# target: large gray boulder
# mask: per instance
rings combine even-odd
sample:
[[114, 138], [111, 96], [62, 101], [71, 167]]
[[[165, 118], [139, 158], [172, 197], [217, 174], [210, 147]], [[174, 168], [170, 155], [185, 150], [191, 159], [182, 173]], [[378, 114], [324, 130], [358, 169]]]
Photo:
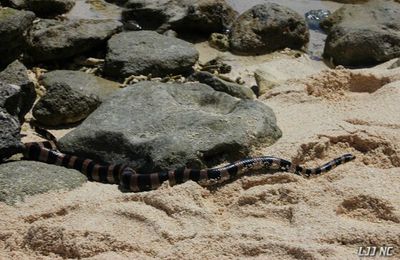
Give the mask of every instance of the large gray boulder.
[[42, 17], [51, 17], [65, 13], [72, 9], [75, 4], [75, 0], [8, 0], [9, 4], [14, 8], [19, 9], [23, 9], [28, 10], [34, 12], [37, 16]]
[[61, 70], [57, 70], [44, 74], [41, 82], [47, 89], [46, 94], [35, 104], [33, 111], [33, 115], [41, 124], [54, 126], [78, 122], [84, 119], [100, 105], [103, 100], [119, 89], [119, 84], [93, 75], [78, 71]]
[[24, 47], [24, 36], [26, 32], [32, 24], [35, 17], [34, 13], [26, 11], [21, 11], [10, 8], [0, 8], [0, 70], [6, 66], [11, 62], [15, 60], [22, 52]]
[[159, 170], [172, 169], [183, 166], [196, 167], [213, 166], [223, 160], [232, 160], [241, 158], [247, 154], [252, 145], [257, 144], [269, 145], [277, 140], [281, 136], [281, 132], [276, 123], [275, 115], [269, 107], [259, 101], [237, 99], [227, 94], [216, 91], [206, 85], [198, 83], [182, 84], [173, 84], [149, 82], [142, 82], [123, 89], [107, 100], [79, 126], [58, 141], [63, 152], [74, 154], [107, 162], [120, 163], [128, 163], [141, 172], [150, 172]]
[[125, 10], [123, 13], [123, 20], [128, 21], [133, 19], [143, 28], [147, 30], [156, 30], [163, 33], [169, 29], [179, 32], [192, 32], [210, 34], [214, 32], [223, 32], [234, 20], [237, 14], [224, 0], [183, 0], [179, 1], [171, 0], [129, 0], [124, 3]]
[[122, 29], [122, 24], [118, 21], [109, 19], [103, 20], [89, 20], [85, 19], [75, 20], [63, 20], [65, 21], [55, 20], [43, 19], [33, 25], [28, 34], [28, 53], [31, 59], [37, 62], [63, 59], [70, 58], [101, 46], [114, 34], [118, 32]]
[[400, 7], [399, 3], [385, 0], [374, 0], [362, 5], [346, 5], [337, 10], [329, 17], [323, 21], [322, 26], [328, 31], [328, 35], [324, 50], [324, 57], [332, 59], [335, 64], [354, 66], [370, 65], [383, 62], [400, 56]]
[[4, 70], [0, 72], [0, 82], [16, 85], [20, 87], [20, 96], [17, 103], [18, 105], [18, 117], [21, 122], [23, 121], [24, 117], [31, 109], [36, 98], [36, 94], [34, 84], [30, 79], [27, 72], [27, 68], [20, 62], [17, 60], [7, 66]]
[[79, 172], [73, 169], [68, 169], [63, 167], [32, 161], [18, 161], [0, 164], [0, 201], [4, 202], [8, 204], [13, 204], [24, 199], [25, 197], [40, 194], [51, 191], [60, 190], [70, 190], [79, 187], [87, 180], [85, 176]]
[[240, 54], [260, 54], [272, 52], [276, 50], [283, 49], [287, 47], [294, 49], [301, 49], [309, 40], [309, 32], [304, 18], [299, 14], [287, 7], [272, 3], [267, 3], [254, 6], [239, 16], [231, 28], [230, 41], [231, 51]]
[[114, 78], [124, 78], [131, 75], [150, 74], [154, 76], [165, 76], [169, 74], [177, 74], [184, 73], [192, 69], [199, 56], [198, 52], [192, 44], [176, 38], [162, 35], [152, 31], [135, 31], [133, 32], [124, 32], [113, 36], [108, 42], [108, 49], [105, 61], [104, 73]]

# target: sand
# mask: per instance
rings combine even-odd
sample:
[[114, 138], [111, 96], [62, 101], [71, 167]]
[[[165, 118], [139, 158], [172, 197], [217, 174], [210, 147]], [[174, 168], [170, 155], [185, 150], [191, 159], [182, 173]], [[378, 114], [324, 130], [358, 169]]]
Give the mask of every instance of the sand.
[[[151, 259], [155, 258], [174, 259], [357, 259], [358, 246], [394, 246], [395, 257], [400, 258], [400, 90], [400, 69], [388, 70], [389, 62], [374, 68], [361, 70], [329, 69], [323, 70], [305, 79], [291, 79], [258, 98], [273, 108], [283, 135], [273, 146], [254, 148], [253, 155], [273, 155], [289, 159], [310, 166], [315, 166], [345, 153], [354, 153], [358, 158], [321, 176], [308, 179], [286, 173], [277, 173], [273, 175], [254, 174], [212, 188], [204, 188], [193, 182], [171, 187], [165, 185], [155, 191], [139, 193], [121, 193], [116, 186], [90, 182], [75, 190], [49, 193], [30, 197], [12, 207], [0, 202], [0, 259], [46, 259], [69, 258], [96, 259]], [[254, 63], [248, 66], [236, 67], [236, 73], [245, 78], [252, 74], [248, 67], [255, 68]], [[238, 62], [232, 55], [230, 63]], [[28, 134], [26, 140], [34, 137]]]

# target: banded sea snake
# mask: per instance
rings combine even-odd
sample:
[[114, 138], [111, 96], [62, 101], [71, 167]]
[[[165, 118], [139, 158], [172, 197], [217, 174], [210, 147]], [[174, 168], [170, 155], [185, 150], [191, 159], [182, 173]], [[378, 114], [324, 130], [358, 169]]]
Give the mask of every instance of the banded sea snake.
[[170, 185], [180, 184], [190, 180], [203, 184], [211, 181], [218, 182], [222, 182], [242, 175], [248, 172], [263, 169], [275, 170], [308, 176], [324, 173], [342, 164], [355, 159], [355, 156], [351, 154], [345, 154], [328, 162], [317, 168], [307, 168], [294, 164], [287, 160], [275, 157], [269, 156], [256, 157], [244, 159], [219, 167], [199, 170], [197, 169], [181, 168], [174, 170], [145, 174], [136, 173], [135, 170], [124, 164], [103, 164], [97, 163], [92, 160], [62, 153], [57, 148], [57, 140], [51, 133], [44, 129], [35, 126], [36, 132], [50, 141], [25, 143], [25, 147], [23, 150], [24, 159], [33, 160], [75, 169], [86, 175], [89, 180], [112, 184], [120, 184], [123, 190], [135, 192], [147, 191], [157, 189], [163, 182], [168, 181]]

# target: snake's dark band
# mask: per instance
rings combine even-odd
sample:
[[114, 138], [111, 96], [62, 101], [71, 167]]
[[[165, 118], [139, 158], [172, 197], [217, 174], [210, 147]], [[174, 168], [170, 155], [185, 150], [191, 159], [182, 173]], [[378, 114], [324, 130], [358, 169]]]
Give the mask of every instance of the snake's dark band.
[[25, 143], [24, 155], [25, 159], [39, 161], [75, 169], [85, 174], [90, 181], [96, 181], [104, 183], [119, 184], [126, 190], [137, 192], [146, 191], [156, 189], [164, 182], [168, 181], [171, 186], [191, 180], [202, 184], [206, 184], [212, 181], [222, 182], [255, 170], [266, 169], [273, 169], [307, 176], [320, 174], [328, 171], [355, 158], [352, 154], [346, 154], [331, 161], [319, 167], [311, 169], [305, 168], [301, 166], [293, 164], [290, 161], [275, 157], [265, 156], [240, 160], [222, 167], [198, 170], [198, 169], [181, 168], [169, 171], [164, 171], [148, 174], [138, 174], [131, 168], [123, 164], [103, 164], [97, 163], [92, 160], [62, 153], [55, 149], [55, 143], [51, 142], [29, 143]]

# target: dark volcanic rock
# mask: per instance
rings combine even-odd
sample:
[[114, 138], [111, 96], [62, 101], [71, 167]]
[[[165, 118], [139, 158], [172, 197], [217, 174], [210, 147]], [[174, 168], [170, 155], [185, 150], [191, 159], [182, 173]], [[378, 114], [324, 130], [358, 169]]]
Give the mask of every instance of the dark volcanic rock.
[[141, 74], [146, 75], [151, 73], [154, 76], [165, 76], [169, 74], [178, 74], [190, 71], [197, 60], [199, 56], [197, 51], [192, 44], [176, 38], [162, 35], [152, 31], [133, 31], [131, 32], [124, 32], [113, 36], [108, 42], [108, 50], [105, 61], [104, 73], [109, 76], [116, 78], [123, 78], [132, 75], [137, 75]]
[[20, 123], [17, 117], [11, 115], [4, 109], [0, 107], [0, 126], [1, 124], [0, 131], [0, 163], [4, 159], [9, 157], [21, 151], [23, 144], [21, 143], [20, 128]]
[[273, 3], [268, 3], [255, 6], [242, 14], [234, 23], [231, 29], [230, 42], [231, 51], [242, 54], [261, 54], [271, 52], [288, 47], [294, 49], [301, 49], [309, 40], [309, 32], [304, 18], [294, 11], [286, 7]]
[[25, 115], [29, 112], [32, 107], [33, 103], [35, 102], [36, 96], [35, 88], [33, 82], [29, 78], [27, 72], [27, 68], [20, 62], [17, 60], [12, 63], [4, 70], [0, 74], [0, 82], [16, 85], [20, 87], [20, 97], [18, 101], [18, 116], [21, 122], [22, 122]]
[[189, 79], [189, 80], [193, 80], [198, 81], [201, 83], [207, 84], [217, 91], [225, 92], [226, 93], [231, 95], [232, 96], [244, 99], [252, 99], [256, 98], [254, 93], [251, 89], [241, 85], [223, 80], [216, 76], [208, 72], [202, 71], [199, 72], [196, 72], [191, 75]]
[[368, 65], [383, 62], [400, 56], [400, 4], [391, 1], [381, 0], [375, 0], [362, 5], [346, 5], [336, 11], [329, 17], [322, 22], [322, 26], [328, 31], [328, 35], [325, 46], [324, 53], [324, 57], [331, 58], [335, 64], [353, 66]]
[[67, 12], [72, 9], [75, 3], [75, 0], [8, 0], [9, 4], [14, 8], [21, 9], [25, 9], [34, 12], [37, 16], [42, 17], [49, 17], [59, 15]]
[[22, 146], [22, 144], [20, 141], [20, 122], [18, 116], [20, 113], [21, 88], [19, 86], [7, 84], [0, 82], [0, 148], [0, 160], [9, 157], [14, 154], [18, 152]]
[[21, 11], [10, 8], [4, 8], [0, 10], [0, 69], [3, 68], [13, 61], [22, 53], [24, 46], [24, 35], [31, 25], [35, 17], [34, 13], [26, 11]]
[[69, 58], [101, 46], [114, 34], [118, 32], [122, 29], [122, 25], [120, 22], [113, 20], [88, 20], [84, 19], [78, 20], [70, 20], [62, 21], [56, 20], [42, 19], [31, 28], [28, 35], [28, 53], [31, 58], [37, 62]]
[[86, 177], [78, 171], [58, 166], [31, 161], [19, 161], [2, 164], [0, 166], [0, 201], [4, 202], [8, 204], [13, 204], [24, 199], [26, 196], [30, 196], [56, 190], [74, 189], [82, 185], [86, 181]]
[[224, 93], [216, 91], [206, 85], [198, 83], [184, 84], [172, 84], [149, 82], [143, 82], [124, 88], [106, 101], [79, 126], [59, 140], [62, 151], [103, 161], [118, 163], [129, 163], [141, 172], [150, 172], [162, 169], [172, 169], [183, 165], [198, 167], [206, 165], [210, 166], [225, 159], [230, 160], [240, 158], [248, 153], [251, 146], [257, 143], [271, 144], [281, 136], [281, 131], [277, 126], [273, 111], [267, 106], [261, 102], [249, 100], [241, 100]]
[[224, 0], [184, 0], [180, 1], [162, 0], [128, 0], [125, 4], [126, 10], [123, 14], [125, 22], [133, 19], [145, 29], [150, 30], [156, 30], [159, 32], [163, 32], [169, 29], [179, 32], [192, 32], [209, 34], [213, 32], [223, 32], [234, 20], [237, 14]]
[[115, 82], [109, 81], [83, 72], [77, 71], [59, 70], [47, 73], [43, 76], [42, 83], [47, 89], [47, 93], [38, 101], [33, 110], [34, 117], [41, 123], [45, 125], [52, 125], [52, 126], [78, 122], [84, 119], [101, 104], [102, 101], [114, 92], [119, 90], [119, 84]]

